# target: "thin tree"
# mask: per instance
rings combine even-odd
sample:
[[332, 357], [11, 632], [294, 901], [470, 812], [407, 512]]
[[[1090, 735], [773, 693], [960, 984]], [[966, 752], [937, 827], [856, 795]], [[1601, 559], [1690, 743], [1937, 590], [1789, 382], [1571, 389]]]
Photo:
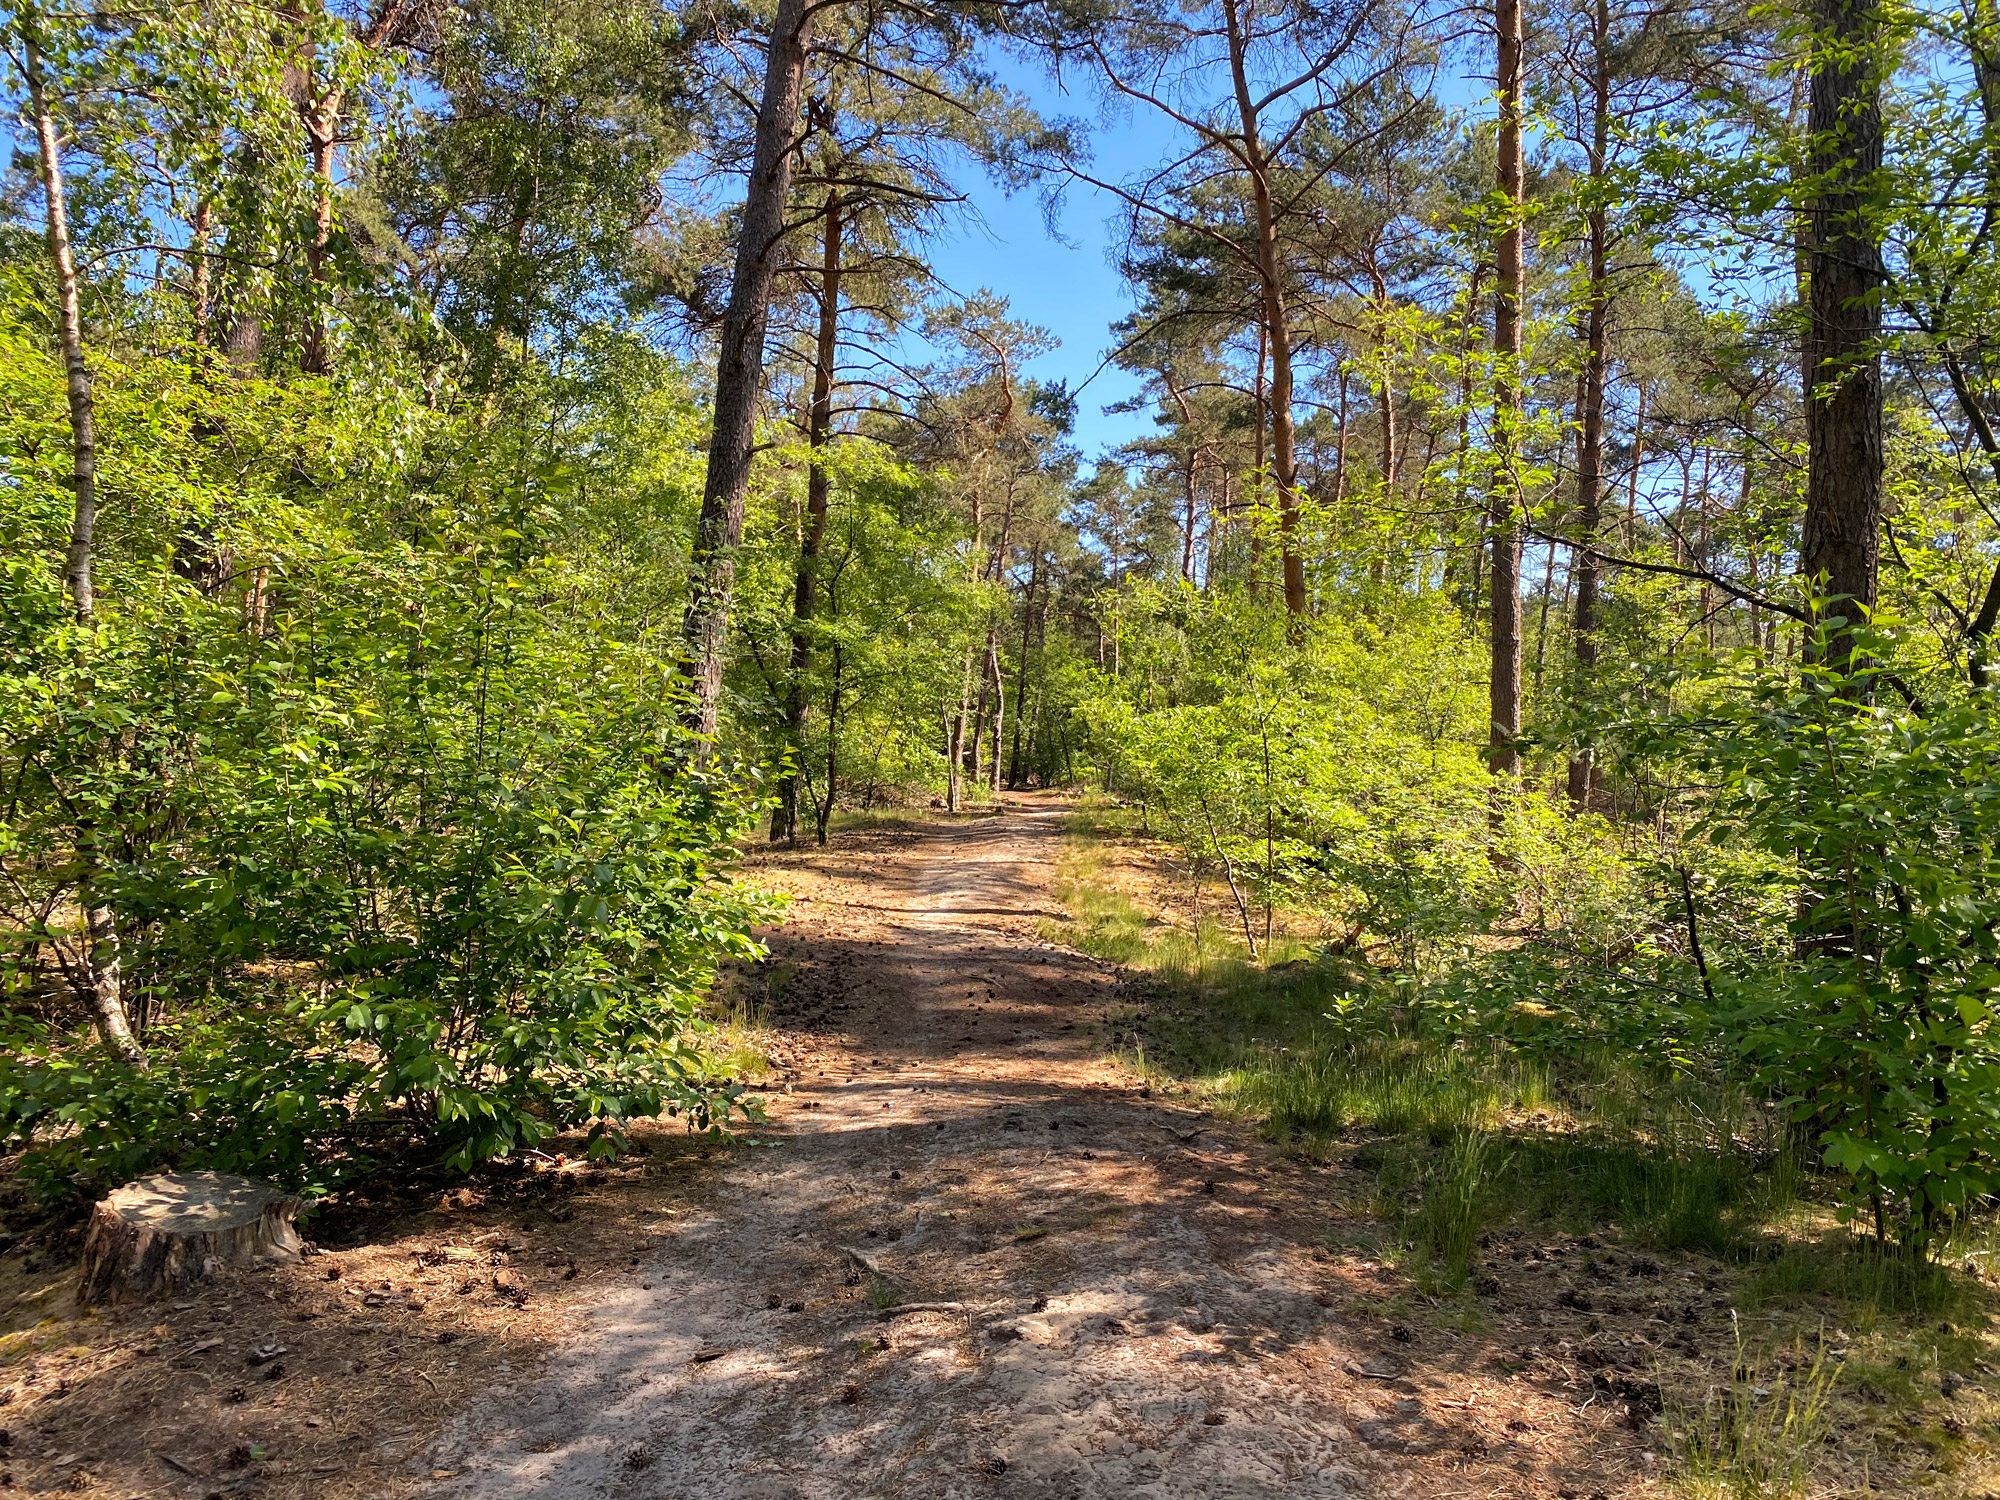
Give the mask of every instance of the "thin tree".
[[1497, 181], [1500, 221], [1496, 227], [1493, 402], [1494, 468], [1490, 492], [1490, 767], [1497, 776], [1518, 777], [1521, 765], [1516, 745], [1521, 729], [1521, 622], [1520, 580], [1523, 520], [1518, 451], [1522, 406], [1524, 211], [1523, 91], [1524, 73], [1523, 7], [1520, 0], [1498, 0], [1495, 13], [1499, 112]]
[[[74, 501], [64, 580], [78, 625], [90, 627], [96, 614], [93, 569], [97, 503], [94, 399], [83, 344], [79, 287], [69, 228], [62, 169], [60, 134], [52, 112], [36, 13], [30, 8], [20, 17], [23, 71], [37, 141], [39, 173], [46, 203], [46, 237], [57, 280], [58, 323], [72, 436]], [[79, 901], [86, 929], [82, 982], [101, 1038], [109, 1050], [138, 1071], [147, 1069], [146, 1053], [133, 1035], [123, 997], [120, 937], [115, 913], [96, 887], [102, 873], [102, 859], [94, 844], [94, 830], [83, 826], [78, 833]]]

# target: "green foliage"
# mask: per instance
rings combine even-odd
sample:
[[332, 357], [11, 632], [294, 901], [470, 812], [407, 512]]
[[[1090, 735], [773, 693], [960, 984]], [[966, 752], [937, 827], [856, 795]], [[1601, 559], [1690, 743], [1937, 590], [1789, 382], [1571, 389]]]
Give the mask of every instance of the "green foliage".
[[[18, 311], [1, 326], [16, 392], [3, 438], [15, 483], [0, 493], [10, 554], [0, 570], [0, 752], [10, 793], [3, 839], [7, 985], [53, 1018], [23, 1031], [0, 1064], [0, 1132], [30, 1150], [33, 1174], [51, 1191], [89, 1190], [159, 1163], [222, 1166], [324, 1185], [380, 1151], [417, 1148], [462, 1166], [577, 1128], [609, 1151], [628, 1120], [672, 1112], [708, 1129], [739, 1108], [739, 1090], [700, 1053], [697, 1009], [719, 957], [748, 954], [759, 902], [722, 879], [731, 840], [760, 803], [757, 779], [729, 763], [696, 759], [685, 735], [673, 646], [603, 564], [602, 521], [568, 467], [382, 393], [296, 392], [237, 380], [211, 405], [203, 367], [154, 358], [97, 368], [106, 500], [99, 617], [79, 627], [56, 588], [63, 450], [36, 430], [61, 403], [55, 366], [22, 332]], [[132, 1073], [78, 1044], [61, 991], [84, 983], [78, 884], [88, 874], [92, 898], [117, 911], [128, 991], [153, 1067]], [[682, 503], [656, 466], [618, 528], [628, 549]], [[222, 583], [200, 589], [170, 566], [195, 546], [229, 567]], [[232, 473], [228, 459], [292, 420], [299, 436]], [[630, 462], [601, 477], [630, 485]]]
[[1793, 679], [1759, 678], [1719, 706], [1712, 720], [1689, 728], [1693, 760], [1718, 787], [1704, 830], [1716, 842], [1744, 841], [1768, 856], [1767, 876], [1790, 894], [1797, 914], [1795, 952], [1783, 962], [1724, 976], [1718, 988], [1722, 1022], [1768, 1086], [1819, 1142], [1826, 1164], [1850, 1182], [1854, 1207], [1899, 1220], [1905, 1242], [1922, 1247], [1952, 1218], [1995, 1190], [1994, 1147], [2000, 1136], [2000, 1055], [1994, 1039], [1993, 1008], [2000, 985], [2000, 725], [1984, 695], [1914, 711], [1896, 699], [1881, 666], [1844, 673], [1820, 661]]
[[1197, 872], [1221, 878], [1253, 955], [1264, 937], [1261, 915], [1281, 905], [1341, 928], [1348, 947], [1377, 934], [1392, 943], [1398, 970], [1414, 978], [1430, 970], [1482, 920], [1493, 896], [1483, 853], [1486, 779], [1461, 732], [1472, 712], [1461, 632], [1445, 611], [1414, 604], [1403, 619], [1377, 624], [1335, 621], [1288, 643], [1282, 622], [1236, 598], [1163, 593], [1134, 599], [1129, 619], [1144, 632], [1144, 649], [1121, 677], [1107, 682], [1089, 709], [1095, 752], [1111, 785], [1145, 802], [1156, 826]]

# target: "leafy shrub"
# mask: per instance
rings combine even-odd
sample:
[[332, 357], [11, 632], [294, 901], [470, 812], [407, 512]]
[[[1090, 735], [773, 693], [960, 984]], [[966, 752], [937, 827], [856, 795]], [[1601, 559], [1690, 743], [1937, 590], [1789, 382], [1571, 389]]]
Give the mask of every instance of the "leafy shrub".
[[[0, 490], [0, 747], [8, 801], [0, 826], [0, 917], [11, 931], [0, 965], [14, 994], [46, 990], [51, 965], [79, 979], [78, 885], [115, 911], [130, 1003], [152, 1066], [142, 1074], [109, 1061], [48, 1004], [38, 1026], [17, 1015], [0, 1069], [0, 1136], [28, 1152], [30, 1174], [49, 1192], [93, 1190], [159, 1164], [218, 1166], [322, 1184], [392, 1146], [464, 1165], [576, 1128], [611, 1150], [624, 1121], [672, 1110], [709, 1126], [739, 1107], [739, 1094], [700, 1053], [697, 1005], [721, 957], [750, 954], [759, 901], [720, 874], [762, 795], [752, 774], [696, 752], [683, 727], [675, 633], [623, 608], [632, 583], [577, 540], [599, 524], [558, 468], [422, 410], [378, 411], [352, 393], [297, 396], [245, 380], [199, 424], [145, 429], [143, 388], [177, 376], [163, 360], [136, 371], [100, 369], [108, 517], [97, 619], [77, 625], [59, 593], [61, 445], [9, 430], [16, 482]], [[310, 440], [222, 486], [200, 484], [224, 436], [257, 453], [270, 403], [299, 421]], [[25, 425], [61, 408], [59, 378], [28, 344], [10, 376], [48, 386], [7, 419]], [[167, 564], [192, 544], [229, 579], [198, 583]], [[414, 489], [395, 445], [425, 456], [435, 490]], [[628, 507], [616, 520], [627, 540], [646, 523]]]
[[1810, 663], [1798, 680], [1760, 679], [1694, 738], [1696, 760], [1721, 787], [1705, 831], [1717, 841], [1742, 841], [1763, 852], [1796, 917], [1794, 953], [1784, 962], [1720, 977], [1721, 1020], [1766, 1085], [1817, 1139], [1824, 1158], [1852, 1187], [1848, 1212], [1865, 1209], [1882, 1235], [1897, 1221], [1906, 1243], [1926, 1246], [1953, 1214], [2000, 1187], [2000, 1038], [1993, 1023], [2000, 992], [2000, 722], [1985, 694], [1915, 712], [1890, 694], [1875, 666], [1851, 675]]

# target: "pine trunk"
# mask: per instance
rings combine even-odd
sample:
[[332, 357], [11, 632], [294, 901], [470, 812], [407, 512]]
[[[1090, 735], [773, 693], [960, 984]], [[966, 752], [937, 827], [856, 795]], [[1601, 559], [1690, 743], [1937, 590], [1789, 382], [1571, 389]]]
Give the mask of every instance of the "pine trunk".
[[734, 588], [762, 378], [768, 308], [779, 257], [794, 156], [792, 138], [799, 110], [811, 24], [805, 0], [779, 0], [771, 31], [750, 174], [729, 299], [722, 322], [709, 460], [691, 565], [690, 598], [684, 628], [687, 653], [684, 670], [696, 690], [691, 727], [711, 743], [717, 731]]
[[[1609, 223], [1605, 207], [1594, 193], [1587, 221], [1588, 278], [1583, 331], [1584, 352], [1578, 417], [1575, 600], [1572, 624], [1578, 692], [1589, 692], [1597, 669], [1600, 566], [1596, 552], [1602, 517], [1604, 412], [1607, 360]], [[1589, 166], [1593, 185], [1601, 188], [1608, 157], [1610, 120], [1609, 0], [1597, 0], [1593, 41], [1593, 133]], [[1579, 811], [1589, 807], [1595, 752], [1586, 745], [1573, 754], [1568, 769], [1568, 796]]]
[[1832, 661], [1844, 665], [1853, 655], [1851, 632], [1875, 604], [1883, 477], [1883, 398], [1880, 356], [1882, 261], [1878, 234], [1869, 217], [1870, 178], [1882, 168], [1879, 11], [1865, 0], [1817, 0], [1808, 124], [1812, 189], [1806, 221], [1809, 314], [1803, 352], [1808, 450], [1807, 496], [1801, 536], [1801, 571], [1828, 600], [1827, 618], [1843, 621], [1830, 647]]
[[1271, 427], [1272, 477], [1278, 492], [1284, 599], [1288, 614], [1303, 615], [1307, 605], [1305, 575], [1297, 537], [1298, 518], [1295, 428], [1292, 413], [1294, 379], [1288, 322], [1268, 164], [1259, 131], [1259, 118], [1247, 75], [1248, 41], [1235, 0], [1225, 0], [1224, 10], [1238, 113], [1250, 178], [1257, 239], [1257, 263], [1271, 374], [1268, 399]]
[[812, 623], [817, 610], [818, 568], [828, 513], [830, 476], [827, 465], [838, 342], [838, 323], [843, 241], [842, 194], [837, 187], [829, 192], [824, 213], [823, 252], [813, 389], [808, 419], [809, 460], [806, 521], [795, 578], [785, 714], [787, 743], [792, 752], [793, 765], [780, 782], [771, 831], [772, 839], [797, 840], [799, 764], [804, 752], [804, 729], [808, 697], [807, 681], [812, 665]]

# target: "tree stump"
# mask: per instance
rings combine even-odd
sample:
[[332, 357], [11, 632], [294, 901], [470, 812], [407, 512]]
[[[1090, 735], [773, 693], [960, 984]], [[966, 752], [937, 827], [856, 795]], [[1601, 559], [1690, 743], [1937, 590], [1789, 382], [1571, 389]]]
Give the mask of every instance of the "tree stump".
[[302, 1246], [292, 1224], [302, 1200], [248, 1178], [210, 1172], [156, 1175], [121, 1187], [95, 1206], [85, 1240], [77, 1299], [80, 1305], [141, 1301], [167, 1294], [213, 1273], [220, 1266], [296, 1261]]

